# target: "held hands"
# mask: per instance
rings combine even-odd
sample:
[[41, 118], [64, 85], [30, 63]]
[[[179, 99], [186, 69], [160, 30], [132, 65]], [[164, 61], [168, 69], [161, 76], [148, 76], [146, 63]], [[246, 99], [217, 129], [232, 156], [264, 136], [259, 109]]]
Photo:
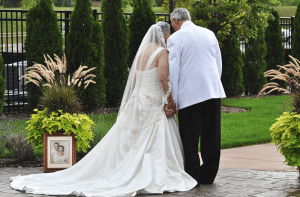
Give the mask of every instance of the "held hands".
[[168, 118], [173, 116], [175, 113], [178, 114], [176, 107], [176, 105], [173, 101], [172, 103], [170, 102], [169, 101], [167, 105], [165, 105], [165, 110], [164, 108], [167, 118], [168, 116]]

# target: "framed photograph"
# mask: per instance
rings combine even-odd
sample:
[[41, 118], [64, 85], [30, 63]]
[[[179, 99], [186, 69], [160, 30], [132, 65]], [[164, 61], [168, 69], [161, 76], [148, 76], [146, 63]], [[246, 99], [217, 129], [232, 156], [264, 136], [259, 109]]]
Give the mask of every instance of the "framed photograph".
[[76, 139], [74, 134], [69, 135], [65, 135], [61, 133], [52, 133], [52, 136], [48, 133], [44, 133], [44, 172], [53, 172], [71, 167], [72, 166], [76, 163]]

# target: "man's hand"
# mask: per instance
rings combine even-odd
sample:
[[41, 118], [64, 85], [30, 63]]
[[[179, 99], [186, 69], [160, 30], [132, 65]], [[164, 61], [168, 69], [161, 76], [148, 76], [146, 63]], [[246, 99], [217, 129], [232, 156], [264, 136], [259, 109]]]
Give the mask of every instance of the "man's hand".
[[167, 105], [165, 105], [165, 110], [164, 108], [167, 118], [168, 116], [168, 118], [173, 116], [174, 113], [172, 109], [169, 109]]

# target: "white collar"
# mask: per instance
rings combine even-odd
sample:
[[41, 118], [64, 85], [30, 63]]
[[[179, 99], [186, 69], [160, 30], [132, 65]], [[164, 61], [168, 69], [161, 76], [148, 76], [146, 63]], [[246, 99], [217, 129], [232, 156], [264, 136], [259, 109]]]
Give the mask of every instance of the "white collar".
[[193, 22], [189, 21], [185, 21], [182, 25], [180, 29], [182, 29], [191, 24], [193, 24]]

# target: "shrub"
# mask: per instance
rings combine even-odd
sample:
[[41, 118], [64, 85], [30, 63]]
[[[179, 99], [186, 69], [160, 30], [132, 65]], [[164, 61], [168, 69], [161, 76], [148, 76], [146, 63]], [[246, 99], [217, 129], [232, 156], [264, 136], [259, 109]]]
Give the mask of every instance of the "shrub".
[[24, 136], [21, 134], [11, 134], [8, 139], [7, 143], [6, 144], [6, 148], [12, 153], [14, 162], [15, 163], [21, 162], [26, 160], [27, 161], [34, 160], [35, 158], [34, 149], [32, 145], [32, 143], [28, 143]]
[[257, 94], [265, 83], [266, 83], [266, 80], [264, 76], [264, 73], [266, 70], [267, 65], [265, 59], [266, 52], [267, 52], [264, 38], [264, 34], [263, 29], [259, 28], [258, 35], [257, 39], [251, 38], [250, 38], [248, 43], [246, 44], [245, 51], [244, 61], [243, 74], [243, 79], [246, 95], [249, 91], [252, 94]]
[[14, 128], [14, 124], [12, 124], [12, 122], [4, 116], [4, 114], [3, 113], [1, 117], [0, 115], [0, 157], [1, 159], [4, 155], [6, 151], [6, 144], [8, 140], [10, 133], [12, 133], [12, 129]]
[[36, 1], [38, 0], [22, 0], [21, 5], [22, 9], [29, 9], [36, 6], [38, 2]]
[[300, 0], [299, 2], [296, 11], [294, 23], [294, 30], [292, 36], [292, 45], [291, 49], [292, 53], [292, 56], [297, 59], [300, 59]]
[[[42, 54], [49, 54], [53, 58], [56, 53], [60, 58], [62, 55], [62, 35], [58, 26], [58, 22], [57, 15], [53, 10], [53, 8], [51, 0], [39, 0], [38, 5], [29, 10], [26, 17], [26, 32], [27, 34], [25, 42], [26, 56], [28, 64], [26, 64], [30, 67], [36, 62], [42, 63], [44, 59]], [[39, 87], [32, 84], [27, 84], [29, 93], [28, 100], [29, 109], [33, 109], [36, 108], [40, 97], [42, 93]]]
[[5, 87], [5, 80], [3, 76], [4, 76], [4, 62], [2, 57], [0, 54], [0, 113], [2, 113], [4, 105], [4, 101]]
[[151, 8], [149, 3], [148, 0], [136, 0], [134, 5], [134, 9], [131, 16], [130, 21], [129, 28], [131, 33], [129, 39], [129, 50], [128, 65], [130, 68], [132, 64], [142, 40], [150, 27], [156, 22], [156, 16], [152, 9]]
[[68, 35], [67, 42], [67, 48], [68, 68], [67, 73], [74, 73], [81, 63], [89, 68], [95, 67], [98, 68], [94, 70], [90, 73], [97, 76], [95, 84], [91, 84], [86, 90], [81, 89], [82, 93], [80, 97], [82, 100], [83, 104], [89, 108], [96, 107], [100, 107], [104, 106], [105, 102], [105, 85], [106, 81], [104, 75], [104, 65], [103, 42], [104, 42], [102, 28], [101, 24], [97, 21], [94, 21], [92, 14], [91, 4], [91, 0], [77, 0], [75, 5], [74, 10], [71, 15], [70, 31]]
[[52, 1], [54, 5], [54, 6], [59, 7], [73, 7], [75, 4], [75, 0], [52, 0]]
[[222, 53], [222, 74], [221, 79], [225, 92], [228, 97], [236, 96], [244, 92], [243, 81], [242, 71], [243, 63], [242, 56], [240, 48], [240, 41], [235, 33], [231, 32], [227, 39], [224, 41], [224, 45], [221, 49]]
[[296, 114], [296, 112], [285, 112], [285, 113], [278, 118], [277, 117], [277, 122], [272, 125], [270, 129], [271, 134], [272, 138], [272, 143], [275, 143], [276, 147], [280, 150], [280, 153], [284, 155], [286, 160], [283, 162], [290, 166], [296, 166], [296, 167], [300, 166], [300, 151], [299, 147], [300, 145], [299, 124], [300, 118], [300, 114]]
[[157, 0], [156, 2], [158, 7], [161, 7], [163, 3], [163, 0]]
[[[274, 10], [273, 9], [272, 14], [275, 18], [275, 20], [268, 19], [268, 25], [265, 32], [265, 39], [267, 50], [266, 56], [265, 59], [267, 63], [267, 70], [275, 69], [276, 70], [278, 68], [277, 65], [283, 65], [285, 64], [284, 53], [285, 55], [284, 47], [282, 44], [283, 42], [281, 30], [280, 19], [278, 12]], [[278, 83], [282, 88], [285, 84], [284, 81], [276, 80], [272, 81]], [[270, 80], [268, 77], [268, 82], [270, 82]]]
[[120, 103], [125, 88], [128, 75], [128, 67], [127, 63], [128, 51], [128, 41], [129, 31], [125, 17], [122, 10], [122, 0], [103, 0], [101, 8], [103, 13], [102, 18], [103, 31], [105, 39], [104, 43], [105, 65], [105, 78], [107, 79], [106, 92], [106, 99], [109, 104], [116, 104]]
[[57, 112], [59, 109], [66, 113], [71, 113], [71, 114], [80, 112], [81, 105], [76, 87], [81, 87], [82, 84], [86, 90], [90, 83], [97, 83], [91, 79], [96, 75], [92, 74], [87, 74], [96, 68], [91, 68], [87, 70], [83, 70], [88, 66], [80, 66], [77, 71], [74, 72], [73, 77], [69, 73], [68, 80], [66, 76], [65, 76], [67, 68], [67, 61], [65, 55], [63, 61], [61, 60], [55, 54], [55, 59], [57, 62], [53, 61], [50, 56], [48, 56], [49, 60], [45, 57], [45, 61], [47, 68], [40, 64], [35, 64], [31, 67], [28, 68], [28, 73], [23, 76], [27, 79], [27, 83], [32, 83], [42, 89], [43, 94], [40, 100], [39, 106], [43, 109], [47, 108], [49, 112]]
[[42, 149], [44, 145], [43, 141], [43, 137], [44, 133], [49, 133], [50, 135], [53, 133], [62, 133], [66, 135], [75, 134], [77, 150], [79, 152], [86, 152], [89, 147], [90, 147], [89, 143], [93, 138], [93, 134], [91, 130], [91, 126], [95, 123], [85, 114], [73, 114], [65, 113], [61, 110], [54, 112], [49, 113], [47, 109], [42, 110], [44, 111], [38, 111], [36, 108], [36, 114], [32, 114], [30, 120], [26, 122], [29, 123], [25, 130], [29, 130], [27, 139], [29, 143], [33, 143], [34, 148], [38, 150], [38, 149]]

